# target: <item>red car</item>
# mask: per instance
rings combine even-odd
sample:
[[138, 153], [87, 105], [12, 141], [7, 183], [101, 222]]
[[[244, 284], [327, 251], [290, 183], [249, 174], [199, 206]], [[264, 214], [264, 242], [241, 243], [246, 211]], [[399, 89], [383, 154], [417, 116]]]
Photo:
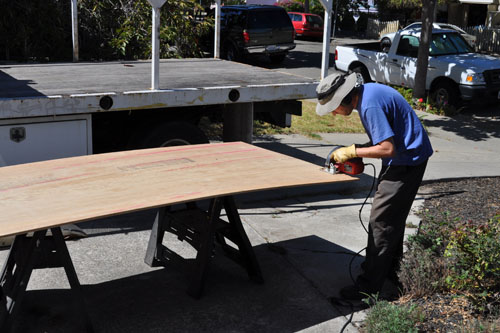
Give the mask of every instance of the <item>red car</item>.
[[308, 37], [320, 39], [323, 37], [323, 20], [321, 16], [315, 14], [295, 12], [287, 12], [292, 22], [296, 32], [296, 37]]

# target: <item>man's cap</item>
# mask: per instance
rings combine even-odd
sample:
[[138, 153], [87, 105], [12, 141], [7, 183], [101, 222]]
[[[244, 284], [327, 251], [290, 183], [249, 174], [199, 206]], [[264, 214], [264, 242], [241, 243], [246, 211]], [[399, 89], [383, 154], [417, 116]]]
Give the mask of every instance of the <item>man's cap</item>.
[[341, 103], [341, 102], [357, 84], [357, 77], [356, 73], [346, 74], [334, 73], [321, 80], [316, 89], [318, 103], [316, 109], [316, 113], [321, 116], [325, 115], [337, 109]]

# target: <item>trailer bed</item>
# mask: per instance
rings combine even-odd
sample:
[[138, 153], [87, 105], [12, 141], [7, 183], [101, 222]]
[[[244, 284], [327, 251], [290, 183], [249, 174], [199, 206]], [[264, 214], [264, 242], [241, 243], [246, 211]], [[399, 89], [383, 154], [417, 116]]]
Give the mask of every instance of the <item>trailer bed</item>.
[[307, 99], [315, 97], [315, 89], [318, 82], [313, 79], [239, 63], [216, 59], [169, 59], [160, 61], [160, 69], [159, 90], [151, 90], [151, 61], [84, 63], [31, 64], [25, 65], [0, 65], [0, 110], [2, 118], [12, 118], [71, 114], [134, 109], [239, 103], [266, 101]]

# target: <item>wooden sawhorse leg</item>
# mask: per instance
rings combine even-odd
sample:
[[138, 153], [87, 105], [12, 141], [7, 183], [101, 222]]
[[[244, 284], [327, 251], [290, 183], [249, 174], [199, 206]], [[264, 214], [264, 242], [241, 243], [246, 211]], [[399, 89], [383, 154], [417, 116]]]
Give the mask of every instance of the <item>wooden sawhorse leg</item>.
[[33, 236], [29, 237], [25, 234], [16, 236], [16, 237], [11, 247], [0, 277], [0, 332], [10, 332], [13, 328], [14, 319], [19, 311], [33, 269], [64, 267], [79, 312], [83, 317], [85, 328], [87, 332], [93, 332], [92, 324], [84, 303], [83, 294], [81, 287], [64, 239], [60, 227], [50, 228], [52, 236], [47, 235], [48, 230], [43, 230], [34, 232]]
[[[263, 282], [262, 274], [250, 242], [243, 227], [232, 195], [211, 200], [208, 212], [199, 209], [191, 202], [186, 209], [171, 211], [169, 207], [160, 208], [153, 226], [145, 259], [146, 263], [152, 267], [161, 266], [176, 262], [183, 263], [184, 259], [162, 244], [164, 233], [169, 232], [177, 235], [178, 239], [187, 242], [198, 251], [195, 261], [194, 270], [191, 275], [191, 280], [188, 290], [188, 294], [196, 298], [201, 297], [203, 290], [209, 262], [213, 254], [215, 240], [221, 246], [227, 256], [244, 267], [252, 280], [259, 283]], [[220, 219], [221, 209], [225, 209], [229, 222]], [[226, 239], [237, 245], [238, 250], [226, 243]]]

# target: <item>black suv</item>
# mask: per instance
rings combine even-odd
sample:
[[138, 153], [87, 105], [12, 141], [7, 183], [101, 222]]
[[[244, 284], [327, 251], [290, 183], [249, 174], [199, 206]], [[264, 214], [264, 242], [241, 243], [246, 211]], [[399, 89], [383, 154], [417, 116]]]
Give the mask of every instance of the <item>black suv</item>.
[[294, 40], [295, 34], [295, 30], [287, 13], [283, 8], [275, 6], [257, 5], [234, 5], [234, 6], [221, 6], [221, 57], [228, 60], [238, 61], [249, 55], [268, 55], [272, 63], [279, 63], [284, 60], [288, 51], [295, 48]]

